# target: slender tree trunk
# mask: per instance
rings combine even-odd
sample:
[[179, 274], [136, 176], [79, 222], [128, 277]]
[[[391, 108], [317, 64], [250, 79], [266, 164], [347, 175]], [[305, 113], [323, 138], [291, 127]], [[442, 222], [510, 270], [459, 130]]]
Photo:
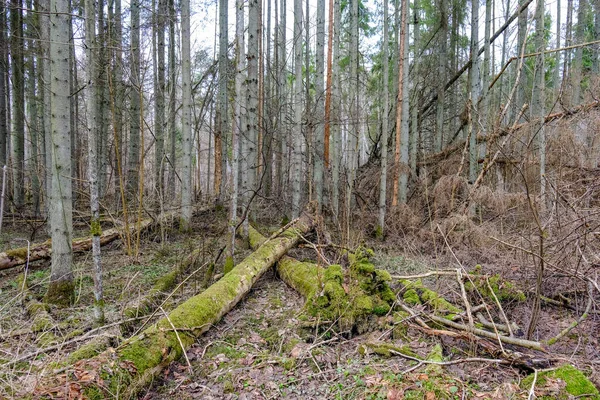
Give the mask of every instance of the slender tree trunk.
[[[481, 113], [484, 117], [483, 124], [485, 134], [489, 133], [491, 119], [490, 116], [494, 115], [490, 108], [491, 104], [490, 97], [488, 94], [488, 88], [490, 80], [492, 61], [492, 55], [490, 43], [491, 28], [492, 22], [492, 9], [494, 5], [494, 0], [488, 0], [485, 2], [486, 6], [485, 10], [484, 45], [484, 53], [483, 66], [482, 81], [481, 88], [482, 86], [483, 109]], [[485, 154], [485, 150], [481, 149], [483, 154]]]
[[[555, 101], [559, 99], [561, 85], [559, 84], [560, 80], [560, 72], [561, 68], [560, 66], [561, 56], [562, 52], [558, 51], [555, 55], [555, 64], [553, 74], [553, 84]], [[560, 48], [561, 44], [561, 0], [557, 0], [556, 11], [556, 39], [555, 48]]]
[[7, 96], [6, 79], [8, 71], [7, 59], [6, 20], [7, 10], [5, 7], [5, 2], [1, 1], [0, 4], [0, 168], [7, 164], [7, 151], [8, 129], [8, 114], [6, 96]]
[[182, 210], [181, 215], [180, 230], [189, 231], [191, 222], [193, 206], [192, 161], [192, 150], [193, 144], [191, 126], [191, 102], [192, 98], [191, 93], [191, 61], [190, 38], [190, 0], [182, 0], [181, 5], [181, 35], [182, 51], [181, 55], [182, 59], [182, 144], [181, 193], [181, 204]]
[[333, 35], [328, 39], [333, 41], [333, 55], [332, 78], [331, 82], [332, 88], [333, 106], [331, 111], [333, 115], [331, 118], [332, 122], [331, 128], [331, 137], [333, 141], [331, 156], [332, 167], [332, 191], [331, 202], [334, 215], [338, 218], [339, 212], [339, 182], [341, 155], [340, 115], [340, 104], [341, 100], [340, 91], [340, 67], [339, 63], [340, 55], [340, 37], [341, 11], [340, 0], [334, 0], [334, 18]]
[[12, 147], [13, 155], [12, 159], [13, 181], [13, 202], [17, 208], [23, 207], [25, 199], [24, 182], [24, 175], [25, 167], [24, 158], [25, 117], [24, 56], [23, 51], [24, 45], [23, 36], [23, 7], [22, 0], [11, 0], [10, 27], [12, 33], [10, 37], [11, 49], [11, 65], [13, 89], [12, 108]]
[[350, 21], [350, 47], [349, 51], [350, 69], [350, 75], [349, 80], [354, 88], [350, 92], [350, 112], [351, 130], [349, 131], [346, 143], [347, 147], [346, 153], [348, 158], [347, 169], [347, 182], [345, 194], [345, 218], [344, 233], [347, 244], [350, 240], [350, 232], [352, 208], [354, 183], [358, 161], [358, 149], [360, 130], [359, 95], [360, 91], [359, 68], [359, 0], [351, 0]]
[[316, 106], [315, 111], [314, 169], [313, 173], [315, 196], [318, 206], [318, 212], [321, 212], [323, 201], [324, 160], [324, 142], [324, 110], [325, 108], [324, 73], [325, 17], [325, 0], [318, 0], [317, 5], [317, 35], [315, 81]]
[[[521, 50], [525, 44], [527, 39], [527, 10], [525, 9], [519, 14], [518, 19], [518, 38], [517, 55], [521, 54]], [[528, 84], [527, 79], [527, 74], [522, 74], [519, 81], [518, 86], [516, 97], [516, 107], [513, 108], [514, 115], [516, 116], [518, 112], [527, 100], [525, 95]], [[520, 0], [519, 3], [520, 6], [528, 0]]]
[[469, 111], [471, 120], [469, 126], [469, 182], [474, 183], [477, 177], [478, 161], [478, 149], [476, 139], [479, 127], [479, 99], [481, 94], [480, 69], [480, 61], [478, 53], [479, 25], [479, 1], [472, 1], [471, 20], [471, 32], [470, 57], [472, 64], [469, 75], [470, 99]]
[[406, 9], [404, 19], [407, 22], [404, 24], [406, 31], [404, 37], [404, 48], [403, 63], [404, 63], [402, 79], [402, 87], [401, 128], [401, 141], [400, 160], [399, 183], [399, 202], [403, 204], [407, 203], [408, 196], [409, 166], [409, 92], [408, 88], [409, 74], [409, 39], [408, 16], [409, 0], [405, 0], [402, 7]]
[[385, 234], [385, 226], [387, 183], [387, 166], [388, 140], [389, 126], [388, 122], [389, 102], [389, 36], [388, 32], [389, 20], [389, 7], [388, 0], [384, 0], [383, 5], [383, 27], [382, 50], [383, 78], [383, 99], [381, 113], [382, 124], [381, 147], [381, 170], [380, 174], [379, 205], [378, 234], [382, 239]]
[[437, 152], [441, 151], [444, 141], [444, 127], [445, 123], [444, 118], [445, 96], [445, 89], [444, 85], [447, 79], [446, 77], [447, 67], [447, 51], [448, 23], [447, 0], [439, 0], [438, 4], [439, 8], [439, 13], [440, 27], [438, 35], [439, 43], [439, 53], [437, 54], [438, 62], [438, 76], [439, 82], [437, 91], [438, 95], [437, 98], [435, 142], [434, 151]]
[[259, 23], [260, 9], [259, 0], [249, 0], [248, 25], [248, 40], [247, 67], [248, 74], [247, 83], [247, 107], [246, 122], [247, 130], [245, 131], [246, 139], [246, 153], [244, 157], [246, 163], [244, 185], [244, 206], [249, 207], [250, 200], [256, 188], [257, 182], [257, 158], [258, 128], [259, 89], [258, 84], [259, 72], [258, 67], [260, 28]]
[[[581, 85], [583, 77], [582, 71], [583, 59], [583, 47], [579, 47], [575, 49], [571, 78], [573, 90], [572, 99], [572, 106], [578, 106], [581, 102]], [[576, 39], [577, 43], [585, 43], [585, 30], [587, 7], [587, 0], [579, 0], [577, 23], [575, 30]]]
[[[28, 99], [29, 129], [31, 145], [31, 153], [29, 159], [30, 164], [29, 166], [31, 181], [32, 197], [35, 217], [39, 215], [40, 205], [40, 186], [38, 158], [38, 147], [40, 132], [40, 125], [38, 115], [38, 106], [40, 102], [38, 100], [39, 90], [38, 81], [36, 78], [39, 66], [39, 55], [37, 43], [39, 39], [38, 35], [39, 29], [39, 7], [36, 2], [34, 12], [28, 13], [27, 24], [27, 35], [30, 39], [28, 41], [29, 54], [28, 71], [29, 75], [28, 84]], [[33, 11], [34, 5], [31, 0], [27, 0], [27, 8]]]
[[419, 9], [419, 4], [418, 0], [414, 0], [413, 4], [414, 12], [413, 27], [414, 25], [414, 42], [413, 46], [414, 50], [413, 65], [414, 103], [412, 108], [411, 123], [410, 148], [410, 170], [413, 176], [417, 177], [417, 163], [419, 139], [419, 99], [420, 90], [419, 83], [420, 67], [419, 46], [420, 32]]
[[[567, 0], [567, 14], [566, 18], [565, 47], [573, 46], [573, 36], [573, 0]], [[565, 50], [564, 54], [563, 67], [563, 71], [562, 84], [563, 90], [570, 79], [570, 70], [569, 70], [571, 59], [571, 50]]]
[[294, 86], [294, 115], [292, 155], [291, 165], [292, 171], [292, 218], [298, 217], [300, 212], [301, 182], [301, 170], [302, 144], [303, 140], [302, 135], [302, 95], [303, 91], [302, 76], [302, 4], [301, 0], [294, 0], [294, 42], [293, 40], [295, 73]]
[[[50, 86], [51, 78], [51, 66], [49, 61], [50, 45], [47, 41], [41, 41], [42, 51], [42, 59], [45, 61], [39, 65], [42, 72], [42, 76], [43, 84], [41, 85], [43, 93], [42, 100], [45, 107], [42, 107], [43, 119], [43, 153], [45, 200], [44, 210], [47, 217], [49, 215], [50, 201], [52, 190], [52, 180], [51, 176], [52, 172], [51, 141], [51, 103], [52, 99]], [[50, 37], [50, 19], [49, 14], [50, 4], [50, 0], [40, 0], [40, 18], [41, 34], [44, 37]], [[50, 235], [50, 229], [48, 223], [48, 232]]]
[[132, 199], [137, 194], [139, 186], [139, 171], [140, 149], [141, 97], [140, 58], [141, 53], [140, 44], [140, 0], [131, 0], [131, 31], [130, 66], [131, 70], [130, 77], [131, 94], [130, 107], [130, 128], [128, 162], [127, 187], [128, 194]]
[[158, 0], [158, 11], [154, 28], [157, 43], [155, 60], [157, 75], [155, 82], [156, 85], [154, 90], [155, 100], [155, 123], [154, 127], [155, 149], [155, 160], [154, 169], [155, 187], [159, 196], [159, 202], [163, 202], [164, 188], [164, 172], [165, 160], [164, 143], [165, 139], [164, 135], [165, 121], [165, 30], [166, 0]]
[[228, 0], [219, 0], [219, 58], [218, 62], [219, 68], [219, 79], [218, 94], [215, 130], [215, 179], [214, 181], [217, 198], [217, 203], [221, 203], [224, 199], [225, 193], [226, 175], [227, 143], [226, 138], [228, 122], [228, 110], [227, 89], [228, 73], [227, 75], [228, 59], [227, 53], [228, 47]]
[[[545, 49], [544, 26], [544, 0], [538, 0], [535, 15], [535, 51], [541, 53], [535, 58], [534, 83], [532, 94], [531, 120], [536, 122], [533, 126], [537, 132], [537, 136], [539, 148], [540, 176], [540, 196], [541, 210], [545, 209], [545, 134], [544, 129], [545, 109], [544, 105], [545, 99], [545, 78], [544, 55], [542, 54]], [[544, 268], [543, 260], [540, 260], [536, 273], [537, 277], [536, 294], [532, 308], [532, 316], [527, 331], [527, 338], [530, 339], [535, 331], [539, 317], [541, 291], [541, 285], [543, 280]], [[543, 232], [539, 231], [540, 239], [543, 235]]]
[[242, 139], [242, 131], [244, 124], [244, 115], [246, 108], [245, 95], [242, 91], [243, 85], [245, 78], [245, 51], [244, 28], [244, 0], [236, 0], [236, 66], [235, 89], [236, 96], [233, 127], [232, 132], [233, 157], [232, 174], [232, 189], [230, 215], [229, 236], [230, 240], [229, 247], [229, 256], [232, 263], [235, 251], [235, 240], [237, 221], [238, 193], [239, 191], [239, 159], [240, 143]]
[[[110, 88], [111, 90], [115, 142], [114, 145], [114, 163], [113, 184], [116, 192], [118, 191], [123, 180], [124, 150], [123, 119], [123, 107], [125, 103], [124, 99], [123, 66], [122, 35], [123, 35], [122, 22], [122, 5], [121, 0], [110, 0], [114, 2], [114, 9], [111, 44], [113, 42], [113, 57], [114, 61], [113, 72], [113, 81]], [[115, 196], [116, 200], [119, 197]], [[116, 201], [117, 205], [120, 202]]]
[[[594, 12], [594, 40], [600, 40], [600, 0], [593, 0], [592, 4]], [[592, 73], [596, 74], [600, 73], [600, 44], [595, 44], [593, 50]]]
[[69, 34], [69, 9], [68, 0], [50, 0], [50, 53], [51, 75], [50, 91], [52, 96], [51, 107], [51, 142], [52, 176], [52, 188], [49, 211], [49, 220], [51, 232], [53, 251], [50, 282], [46, 298], [48, 302], [63, 305], [70, 304], [73, 298], [74, 290], [72, 267], [72, 218], [71, 151], [69, 85], [69, 48], [71, 41]]
[[99, 51], [96, 40], [96, 12], [94, 0], [85, 0], [85, 43], [87, 67], [87, 90], [88, 136], [88, 176], [90, 196], [91, 219], [90, 223], [92, 240], [92, 256], [94, 268], [94, 320], [100, 324], [104, 322], [103, 300], [102, 293], [102, 274], [100, 240], [102, 232], [99, 215], [99, 195], [97, 161], [98, 156], [97, 137], [99, 133], [97, 129], [99, 116], [96, 104], [97, 99], [95, 89], [99, 82], [100, 70], [101, 66], [98, 64], [97, 55]]
[[[176, 131], [177, 109], [176, 99], [177, 85], [177, 77], [176, 56], [175, 52], [176, 48], [175, 35], [175, 30], [176, 16], [174, 0], [168, 0], [169, 14], [169, 44], [168, 48], [169, 82], [169, 109], [168, 128], [169, 146], [168, 169], [167, 194], [171, 197], [170, 200], [174, 201], [176, 192], [175, 183], [177, 179], [176, 169], [177, 163], [176, 143], [177, 129]], [[182, 52], [183, 50], [183, 34], [181, 38], [182, 44]], [[185, 117], [182, 122], [185, 123]]]
[[266, 32], [263, 36], [266, 42], [266, 67], [265, 79], [265, 88], [263, 97], [264, 110], [265, 118], [260, 120], [264, 134], [262, 157], [264, 164], [265, 171], [264, 186], [264, 193], [267, 197], [271, 197], [273, 182], [273, 68], [271, 50], [271, 44], [272, 0], [267, 0]]
[[402, 120], [404, 116], [403, 108], [406, 97], [404, 93], [406, 86], [406, 82], [404, 70], [407, 66], [406, 47], [407, 27], [407, 8], [408, 4], [406, 0], [402, 0], [401, 3], [399, 36], [398, 41], [398, 84], [396, 104], [396, 125], [395, 132], [396, 136], [395, 143], [395, 174], [392, 206], [396, 207], [400, 203], [406, 203], [407, 183], [407, 171], [403, 170], [408, 166], [403, 164], [404, 156], [404, 147], [408, 148], [408, 143], [404, 140], [404, 130], [402, 126]]

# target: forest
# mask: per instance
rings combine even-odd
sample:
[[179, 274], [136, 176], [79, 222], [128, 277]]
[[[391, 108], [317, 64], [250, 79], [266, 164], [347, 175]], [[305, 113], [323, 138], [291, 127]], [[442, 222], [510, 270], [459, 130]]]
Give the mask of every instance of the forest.
[[1, 0], [0, 11], [0, 399], [600, 399], [600, 0], [160, 0]]

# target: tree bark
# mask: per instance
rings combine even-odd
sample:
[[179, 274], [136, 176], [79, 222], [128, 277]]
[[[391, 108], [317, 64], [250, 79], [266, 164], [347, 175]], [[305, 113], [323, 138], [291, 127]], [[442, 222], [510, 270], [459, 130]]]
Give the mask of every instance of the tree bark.
[[389, 7], [388, 0], [384, 0], [383, 5], [384, 10], [382, 53], [383, 75], [383, 103], [381, 109], [382, 132], [381, 139], [381, 165], [380, 176], [379, 199], [378, 231], [377, 232], [382, 239], [385, 234], [385, 226], [386, 204], [387, 194], [388, 140], [389, 126], [388, 122], [389, 102], [389, 36], [388, 32], [389, 20]]
[[13, 202], [18, 209], [23, 206], [25, 201], [24, 182], [24, 177], [25, 166], [24, 159], [25, 115], [24, 60], [23, 49], [24, 45], [23, 36], [23, 21], [22, 0], [11, 0], [10, 22], [10, 26], [12, 34], [10, 37], [11, 49], [11, 69], [12, 75], [11, 80], [13, 84], [12, 113], [12, 145], [13, 159], [12, 163], [13, 175]]
[[130, 121], [129, 146], [128, 160], [127, 189], [128, 197], [133, 198], [137, 194], [139, 187], [140, 144], [141, 116], [141, 94], [142, 88], [140, 76], [140, 58], [141, 54], [140, 43], [140, 0], [131, 0], [131, 27], [130, 66], [131, 70], [130, 83], [131, 89], [130, 112], [131, 116]]
[[[267, 241], [241, 262], [231, 271], [205, 291], [187, 300], [151, 327], [121, 345], [117, 351], [103, 353], [91, 359], [81, 360], [64, 373], [41, 382], [35, 390], [35, 394], [42, 396], [47, 393], [54, 393], [58, 390], [68, 398], [69, 393], [64, 391], [72, 390], [84, 393], [100, 393], [107, 398], [113, 393], [119, 393], [125, 398], [131, 397], [151, 381], [166, 366], [172, 361], [177, 359], [194, 343], [196, 339], [216, 323], [240, 301], [250, 290], [259, 277], [270, 268], [313, 227], [313, 218], [308, 212], [304, 212], [297, 222], [278, 237]], [[95, 379], [74, 380], [71, 378], [92, 373]]]
[[[182, 134], [182, 160], [181, 205], [181, 210], [180, 229], [186, 231], [190, 229], [193, 208], [192, 157], [192, 151], [193, 143], [191, 125], [191, 109], [192, 105], [191, 84], [191, 61], [190, 38], [190, 0], [182, 0], [181, 5], [181, 26], [182, 32], [181, 36], [182, 44]], [[174, 68], [173, 64], [170, 68]]]
[[6, 75], [8, 71], [7, 59], [6, 32], [6, 13], [5, 2], [0, 2], [0, 168], [7, 164], [7, 156], [6, 152], [7, 148], [8, 132], [7, 108], [6, 95], [7, 90], [6, 83]]
[[71, 303], [74, 293], [74, 286], [72, 268], [73, 249], [72, 244], [72, 204], [70, 110], [69, 63], [69, 49], [71, 41], [69, 34], [69, 0], [51, 0], [50, 29], [50, 50], [51, 80], [50, 89], [52, 98], [51, 105], [51, 145], [50, 152], [53, 163], [52, 168], [52, 187], [49, 211], [49, 221], [53, 245], [53, 252], [50, 282], [46, 298], [51, 303], [66, 305]]
[[294, 85], [294, 121], [292, 155], [291, 165], [292, 171], [292, 218], [298, 217], [300, 210], [301, 186], [301, 151], [303, 138], [302, 137], [302, 92], [303, 90], [302, 77], [302, 0], [294, 0], [294, 43], [293, 41], [295, 74]]

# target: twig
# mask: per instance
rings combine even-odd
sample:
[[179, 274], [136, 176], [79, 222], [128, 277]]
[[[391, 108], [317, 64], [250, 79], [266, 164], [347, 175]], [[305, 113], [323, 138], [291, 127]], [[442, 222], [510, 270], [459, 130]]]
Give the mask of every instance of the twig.
[[[482, 313], [477, 313], [476, 316], [477, 318], [483, 326], [489, 329], [491, 329], [495, 331], [512, 332], [512, 327], [511, 329], [510, 325], [496, 323], [492, 320], [493, 321], [488, 321]], [[509, 336], [512, 337], [514, 336]]]
[[585, 311], [583, 313], [577, 320], [571, 323], [568, 327], [563, 330], [556, 336], [550, 339], [545, 341], [546, 344], [551, 345], [555, 344], [559, 340], [580, 324], [583, 321], [588, 317], [593, 303], [593, 286], [590, 282], [588, 285], [589, 290], [588, 296], [588, 300]]
[[467, 315], [470, 327], [474, 327], [474, 321], [473, 317], [470, 303], [468, 300], [465, 287], [463, 281], [462, 273], [460, 268], [456, 268], [456, 275], [461, 291], [461, 296], [465, 305], [465, 311]]
[[491, 293], [498, 308], [501, 316], [505, 322], [506, 326], [508, 332], [510, 337], [514, 337], [514, 333], [511, 327], [511, 324], [507, 317], [499, 300], [497, 297], [495, 292], [491, 286], [488, 278], [486, 278], [486, 282], [489, 292]]
[[533, 400], [536, 398], [535, 391], [535, 387], [538, 375], [538, 370], [536, 369], [534, 369], [534, 375], [531, 387], [530, 388], [528, 395], [528, 400]]
[[171, 326], [175, 334], [179, 344], [181, 348], [190, 372], [193, 372], [193, 369], [187, 354], [185, 347], [182, 342], [177, 329], [174, 325], [170, 319], [168, 315], [161, 306], [160, 309]]
[[533, 341], [515, 338], [499, 335], [477, 328], [471, 328], [462, 324], [457, 323], [444, 318], [433, 315], [427, 315], [427, 317], [433, 321], [456, 329], [474, 333], [476, 335], [492, 339], [498, 339], [505, 343], [519, 346], [541, 351], [546, 352], [541, 343]]

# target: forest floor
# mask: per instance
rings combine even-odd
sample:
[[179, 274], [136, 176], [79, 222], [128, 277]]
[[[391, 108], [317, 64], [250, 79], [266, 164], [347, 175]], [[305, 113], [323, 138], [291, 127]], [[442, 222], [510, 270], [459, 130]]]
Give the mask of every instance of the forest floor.
[[[421, 365], [404, 357], [376, 354], [365, 349], [365, 344], [384, 342], [410, 351], [416, 358], [442, 361], [483, 356], [475, 345], [442, 336], [430, 336], [411, 324], [399, 335], [393, 334], [394, 327], [389, 318], [382, 317], [379, 330], [350, 338], [334, 334], [332, 330], [318, 333], [305, 328], [300, 317], [303, 311], [304, 299], [279, 279], [274, 272], [269, 272], [257, 282], [247, 297], [197, 341], [184, 358], [170, 364], [155, 383], [138, 397], [144, 399], [432, 399], [440, 398], [519, 399], [530, 398], [531, 379], [525, 379], [533, 371], [488, 361], [470, 362], [447, 366]], [[126, 307], [136, 303], [156, 281], [196, 249], [201, 249], [201, 264], [213, 260], [226, 242], [226, 212], [205, 211], [194, 217], [192, 234], [183, 235], [168, 226], [143, 235], [138, 259], [124, 255], [123, 243], [118, 240], [103, 248], [104, 288], [107, 328], [96, 330], [92, 320], [93, 279], [90, 253], [78, 254], [75, 259], [76, 303], [68, 309], [50, 308], [51, 325], [36, 331], [35, 322], [25, 310], [28, 301], [42, 301], [49, 279], [49, 261], [38, 262], [27, 268], [28, 293], [22, 294], [19, 284], [24, 267], [0, 272], [0, 365], [0, 398], [15, 398], [15, 394], [34, 387], [40, 376], [54, 373], [64, 367], [66, 359], [85, 343], [96, 341], [115, 347], [124, 339], [118, 327]], [[396, 275], [409, 275], [457, 267], [459, 261], [468, 272], [480, 263], [483, 273], [501, 276], [501, 285], [514, 285], [529, 294], [536, 277], [534, 268], [524, 268], [519, 257], [506, 256], [468, 241], [453, 248], [413, 237], [399, 237], [384, 243], [357, 231], [358, 240], [375, 249], [374, 265]], [[556, 365], [570, 363], [586, 374], [597, 388], [600, 384], [600, 317], [596, 292], [594, 306], [588, 318], [544, 353], [512, 346], [506, 346], [542, 359], [551, 359]], [[556, 285], [545, 292], [550, 298], [559, 291], [571, 300], [571, 309], [543, 304], [534, 341], [553, 337], [579, 317], [585, 305], [585, 296], [569, 293], [568, 287]], [[548, 376], [535, 383], [535, 395], [550, 398], [594, 398], [581, 393], [565, 396], [565, 382], [558, 377]], [[0, 249], [19, 247], [26, 242], [22, 236], [31, 232], [31, 223], [5, 220]], [[155, 317], [161, 317], [183, 300], [198, 292], [203, 276], [199, 272], [171, 294]], [[460, 304], [460, 292], [455, 279], [444, 277], [430, 277], [422, 281], [455, 304]], [[529, 321], [531, 302], [529, 295], [527, 301], [513, 301], [502, 304], [510, 320], [525, 330]], [[316, 257], [306, 248], [290, 252], [298, 258]], [[237, 262], [249, 254], [240, 241]], [[83, 235], [86, 228], [83, 224], [78, 227]]]

